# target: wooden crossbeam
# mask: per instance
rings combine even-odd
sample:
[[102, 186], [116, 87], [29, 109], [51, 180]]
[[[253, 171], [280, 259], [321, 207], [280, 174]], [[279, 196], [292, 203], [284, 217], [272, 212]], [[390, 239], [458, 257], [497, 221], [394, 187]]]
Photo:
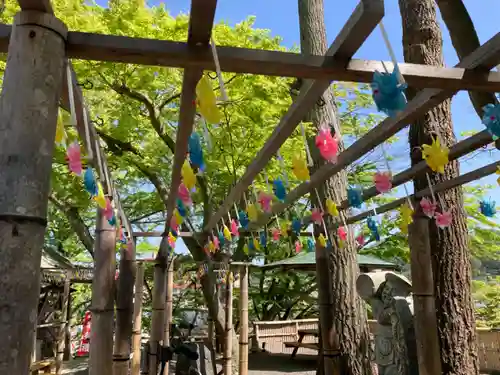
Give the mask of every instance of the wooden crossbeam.
[[[212, 215], [204, 230], [209, 233], [222, 217], [242, 195], [255, 178], [262, 170], [279, 149], [319, 98], [331, 84], [329, 80], [318, 80], [316, 81], [306, 81], [300, 93], [253, 161], [231, 191], [216, 213]], [[347, 65], [350, 59], [377, 25], [383, 17], [384, 13], [383, 1], [362, 0], [353, 13], [328, 50], [323, 64], [329, 66], [334, 59]]]
[[[171, 186], [167, 204], [166, 227], [168, 227], [174, 210], [177, 197], [177, 191], [181, 181], [181, 168], [186, 158], [186, 154], [188, 150], [188, 141], [193, 129], [194, 118], [196, 111], [196, 86], [204, 71], [199, 68], [187, 68], [184, 72], [182, 87], [179, 120], [179, 125], [177, 130], [175, 151], [174, 155]], [[217, 0], [192, 0], [191, 6], [188, 35], [188, 45], [193, 46], [208, 46], [212, 32]]]
[[[381, 143], [385, 141], [409, 124], [417, 119], [437, 105], [454, 95], [454, 91], [427, 89], [418, 93], [413, 100], [408, 103], [404, 111], [393, 117], [389, 117], [373, 128], [364, 136], [355, 142], [340, 154], [336, 164], [327, 163], [317, 170], [308, 182], [304, 182], [288, 193], [284, 202], [273, 205], [271, 213], [263, 213], [257, 223], [251, 224], [250, 228], [254, 229], [267, 223], [271, 217], [282, 212], [302, 196], [319, 187], [323, 182], [354, 162]], [[481, 71], [489, 70], [497, 65], [500, 60], [500, 32], [460, 62], [457, 66], [466, 69], [477, 69]]]
[[[433, 186], [432, 188], [435, 194], [460, 186], [495, 173], [500, 165], [500, 161], [497, 161], [490, 164], [450, 180], [447, 180]], [[378, 215], [398, 208], [408, 200], [406, 199], [418, 199], [431, 196], [431, 192], [429, 186], [427, 188], [409, 196], [401, 198], [377, 208], [376, 211]], [[352, 224], [360, 221], [373, 215], [374, 213], [373, 209], [372, 209], [351, 217], [346, 220], [346, 224]]]
[[50, 0], [18, 0], [18, 4], [19, 4], [21, 9], [26, 11], [27, 10], [36, 11], [53, 14], [53, 9]]
[[[367, 83], [371, 82], [375, 71], [384, 71], [384, 65], [390, 70], [394, 69], [392, 62], [352, 59], [346, 66], [333, 60], [331, 64], [325, 65], [325, 56], [307, 56], [295, 53], [276, 51], [268, 51], [234, 47], [218, 46], [217, 49], [221, 70], [225, 72], [257, 74], [272, 76], [295, 77], [306, 79], [323, 79], [339, 81]], [[196, 67], [207, 70], [215, 70], [213, 58], [209, 47], [197, 46], [194, 50], [186, 43], [121, 36], [79, 32], [68, 32], [67, 51], [67, 58], [182, 68]], [[427, 66], [419, 64], [399, 63], [399, 68], [406, 81], [413, 88], [435, 88], [451, 90], [462, 90], [496, 92], [500, 91], [500, 72], [474, 72], [459, 68]], [[7, 52], [11, 29], [10, 25], [0, 24], [0, 52]]]

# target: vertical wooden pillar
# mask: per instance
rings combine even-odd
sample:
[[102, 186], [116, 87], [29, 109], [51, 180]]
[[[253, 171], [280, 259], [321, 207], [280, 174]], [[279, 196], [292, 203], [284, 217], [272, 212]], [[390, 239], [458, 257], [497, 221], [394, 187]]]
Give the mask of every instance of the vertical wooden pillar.
[[114, 346], [113, 365], [113, 375], [128, 375], [129, 371], [131, 343], [133, 326], [132, 328], [134, 287], [136, 270], [135, 265], [135, 244], [132, 242], [121, 247], [121, 256], [119, 268], [118, 290], [117, 297], [117, 306], [116, 329]]
[[249, 349], [248, 334], [248, 282], [249, 284], [248, 266], [243, 264], [240, 269], [240, 323], [239, 346], [239, 375], [248, 375], [248, 353]]
[[136, 275], [134, 301], [133, 326], [132, 349], [133, 354], [131, 366], [131, 375], [140, 375], [141, 352], [142, 322], [142, 314], [143, 292], [144, 266], [142, 262], [138, 262]]
[[152, 316], [149, 346], [149, 375], [157, 375], [158, 371], [158, 354], [159, 350], [158, 345], [163, 342], [165, 310], [166, 290], [166, 268], [167, 266], [165, 258], [159, 258], [154, 267], [154, 281], [152, 307]]
[[409, 227], [409, 242], [411, 257], [411, 266], [412, 286], [414, 306], [414, 319], [419, 371], [419, 375], [428, 375], [441, 374], [440, 348], [439, 347], [437, 321], [435, 305], [434, 286], [432, 269], [431, 264], [431, 251], [429, 237], [429, 219], [418, 212], [414, 217], [414, 221]]
[[61, 374], [65, 343], [66, 328], [68, 317], [67, 313], [68, 311], [67, 307], [69, 299], [70, 285], [70, 280], [68, 275], [66, 273], [66, 278], [64, 282], [64, 286], [62, 298], [62, 302], [61, 309], [62, 307], [61, 321], [61, 325], [58, 331], [57, 345], [56, 368], [56, 373], [57, 375]]
[[0, 99], [0, 287], [1, 294], [0, 355], [0, 374], [27, 375], [29, 371], [33, 341], [33, 328], [36, 324], [39, 293], [41, 252], [44, 239], [58, 106], [62, 85], [67, 29], [63, 23], [51, 15], [32, 11], [22, 11], [15, 16], [9, 43], [7, 62]]
[[[173, 316], [173, 294], [174, 272], [174, 259], [175, 259], [172, 255], [168, 260], [167, 270], [166, 285], [166, 293], [165, 316], [164, 341], [164, 345], [166, 346], [170, 345], [171, 325]], [[164, 370], [164, 375], [169, 375], [169, 369], [167, 365]]]
[[225, 287], [225, 330], [224, 335], [223, 358], [223, 374], [228, 375], [232, 375], [232, 329], [233, 331], [232, 322], [232, 310], [233, 304], [232, 297], [233, 281], [232, 272], [230, 268], [227, 273]]
[[109, 224], [102, 209], [98, 208], [97, 217], [95, 248], [95, 257], [94, 276], [92, 284], [92, 322], [90, 338], [89, 371], [89, 375], [93, 375], [112, 374], [113, 366], [113, 340], [114, 308], [116, 261], [116, 231], [114, 227]]
[[71, 317], [72, 313], [71, 306], [72, 297], [71, 292], [71, 285], [70, 283], [70, 288], [68, 296], [68, 299], [66, 307], [66, 317], [67, 323], [65, 326], [65, 338], [64, 351], [63, 360], [66, 361], [70, 360], [72, 354], [71, 347]]

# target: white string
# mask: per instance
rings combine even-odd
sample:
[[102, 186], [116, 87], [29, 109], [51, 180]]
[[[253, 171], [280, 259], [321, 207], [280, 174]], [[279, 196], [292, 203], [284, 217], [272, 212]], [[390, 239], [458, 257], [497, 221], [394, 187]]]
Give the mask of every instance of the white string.
[[87, 110], [84, 99], [82, 97], [82, 103], [83, 119], [85, 131], [86, 144], [87, 148], [87, 156], [89, 160], [93, 160], [93, 152], [90, 140], [90, 136], [89, 125], [88, 121]]
[[75, 127], [76, 128], [77, 123], [76, 116], [76, 112], [74, 96], [73, 84], [71, 68], [70, 67], [70, 62], [71, 61], [67, 60], [66, 70], [67, 78], [68, 93], [70, 110], [70, 117], [71, 125]]
[[203, 116], [201, 116], [201, 121], [203, 129], [205, 135], [205, 139], [207, 146], [208, 151], [212, 152], [212, 144], [211, 137], [208, 130], [207, 124]]
[[265, 179], [266, 184], [268, 192], [271, 193], [272, 191], [272, 190], [270, 186], [268, 176], [266, 171], [264, 170], [263, 172]]
[[235, 202], [233, 202], [233, 205], [236, 217], [238, 218], [239, 214], [237, 207]]
[[[384, 26], [383, 21], [379, 21], [379, 27], [381, 31], [382, 35], [392, 61], [394, 65], [394, 69], [396, 69], [398, 65], [396, 57], [390, 42], [388, 35]], [[397, 69], [398, 75], [398, 80], [400, 84], [406, 83], [399, 69]]]
[[333, 104], [331, 103], [326, 103], [327, 109], [329, 112], [332, 119], [332, 124], [334, 128], [336, 137], [340, 141], [342, 137], [340, 129], [338, 122], [338, 119], [334, 110], [333, 109]]
[[414, 209], [410, 199], [409, 196], [410, 195], [406, 186], [406, 183], [404, 183], [403, 186], [404, 189], [406, 194], [407, 202], [409, 206], [412, 210]]
[[103, 170], [103, 168], [100, 151], [99, 138], [97, 135], [95, 138], [95, 144], [97, 156], [98, 171], [101, 182], [103, 182], [105, 178]]
[[323, 210], [324, 212], [323, 206], [321, 200], [319, 196], [318, 190], [315, 187], [314, 191], [315, 189], [315, 193], [318, 201], [318, 205], [322, 212]]
[[303, 141], [305, 146], [306, 154], [308, 161], [308, 165], [311, 166], [313, 165], [313, 161], [312, 158], [308, 144], [307, 139], [305, 132], [305, 131], [302, 121], [300, 124], [301, 133], [303, 138]]
[[432, 189], [432, 185], [429, 174], [427, 173], [426, 172], [426, 176], [428, 184], [431, 194], [433, 201], [433, 203], [436, 203], [436, 200], [433, 188]]
[[391, 169], [386, 152], [384, 145], [384, 143], [381, 143], [380, 145], [383, 155], [386, 166], [386, 167], [388, 171], [391, 175], [392, 177], [392, 173]]
[[216, 71], [220, 87], [221, 95], [221, 99], [224, 101], [228, 101], [228, 99], [223, 80], [218, 57], [214, 40], [212, 35], [211, 40], [211, 47], [212, 53], [214, 60]]
[[287, 187], [289, 186], [289, 183], [287, 175], [285, 166], [284, 161], [281, 155], [279, 150], [278, 149], [276, 156], [277, 154], [277, 158], [280, 164], [280, 166], [282, 170], [282, 174], [286, 188]]

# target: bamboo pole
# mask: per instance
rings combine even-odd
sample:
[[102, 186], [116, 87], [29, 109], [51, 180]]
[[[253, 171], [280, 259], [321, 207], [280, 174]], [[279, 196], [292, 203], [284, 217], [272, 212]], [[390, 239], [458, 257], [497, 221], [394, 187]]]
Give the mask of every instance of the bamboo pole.
[[142, 308], [143, 298], [143, 290], [144, 270], [144, 266], [142, 262], [137, 262], [137, 268], [135, 284], [134, 305], [134, 311], [133, 315], [134, 319], [133, 327], [132, 348], [133, 355], [132, 359], [131, 368], [131, 375], [140, 375], [141, 351]]
[[414, 320], [419, 372], [420, 375], [430, 375], [441, 374], [441, 364], [436, 312], [435, 307], [434, 284], [433, 280], [431, 252], [429, 237], [429, 219], [420, 212], [416, 212], [413, 223], [409, 225], [409, 242], [411, 258], [411, 264], [412, 286], [414, 306]]
[[166, 261], [163, 257], [158, 259], [154, 267], [154, 282], [152, 308], [152, 316], [150, 337], [149, 344], [149, 375], [157, 375], [158, 371], [158, 361], [159, 345], [163, 342], [165, 310], [166, 292]]
[[[173, 309], [173, 294], [174, 272], [174, 256], [170, 256], [168, 262], [167, 268], [166, 289], [165, 317], [164, 340], [164, 346], [169, 346], [170, 344], [171, 329]], [[164, 370], [163, 375], [169, 375], [169, 366], [167, 365]]]
[[64, 354], [66, 330], [68, 315], [67, 316], [68, 310], [67, 306], [69, 302], [70, 283], [70, 279], [68, 274], [66, 274], [63, 291], [61, 309], [62, 309], [61, 324], [58, 329], [57, 345], [56, 366], [56, 375], [61, 375], [63, 358]]
[[248, 284], [249, 281], [248, 268], [247, 264], [240, 267], [240, 322], [239, 345], [239, 375], [248, 375], [248, 348], [249, 344], [248, 339]]
[[227, 272], [225, 287], [225, 322], [224, 343], [223, 370], [223, 374], [228, 375], [232, 375], [232, 329], [233, 331], [232, 322], [232, 293], [233, 285], [232, 278], [233, 280], [231, 268]]
[[128, 246], [122, 246], [120, 264], [118, 284], [116, 328], [113, 361], [113, 375], [128, 375], [129, 369], [132, 332], [133, 300], [133, 292], [135, 280], [135, 275], [136, 271], [134, 258], [135, 258], [134, 244], [132, 243]]
[[90, 334], [89, 365], [89, 375], [95, 375], [112, 374], [113, 365], [113, 340], [115, 281], [116, 264], [115, 251], [116, 229], [109, 224], [102, 209], [98, 208], [97, 213], [97, 218], [95, 248], [95, 268], [92, 286], [92, 326]]
[[72, 312], [71, 305], [72, 301], [71, 288], [71, 282], [70, 285], [70, 290], [68, 296], [68, 300], [66, 308], [66, 318], [67, 322], [65, 326], [65, 338], [64, 351], [63, 360], [66, 361], [70, 360], [72, 352], [71, 349], [71, 318]]

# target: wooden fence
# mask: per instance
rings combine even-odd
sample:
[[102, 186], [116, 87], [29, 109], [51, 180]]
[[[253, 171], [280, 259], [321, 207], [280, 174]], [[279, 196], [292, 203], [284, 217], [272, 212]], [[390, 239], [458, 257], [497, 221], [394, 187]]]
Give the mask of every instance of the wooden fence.
[[[286, 348], [284, 344], [286, 342], [298, 341], [298, 330], [309, 329], [318, 329], [318, 319], [303, 319], [301, 320], [275, 321], [259, 321], [253, 322], [253, 326], [255, 338], [259, 347], [271, 353], [284, 353], [291, 354], [294, 348]], [[478, 350], [481, 370], [495, 370], [500, 371], [500, 329], [492, 330], [493, 329], [477, 328]], [[298, 354], [317, 354], [317, 352], [308, 349], [300, 348]], [[306, 336], [303, 341], [305, 343], [317, 341], [313, 336]], [[369, 321], [371, 333], [374, 331], [375, 321]]]

